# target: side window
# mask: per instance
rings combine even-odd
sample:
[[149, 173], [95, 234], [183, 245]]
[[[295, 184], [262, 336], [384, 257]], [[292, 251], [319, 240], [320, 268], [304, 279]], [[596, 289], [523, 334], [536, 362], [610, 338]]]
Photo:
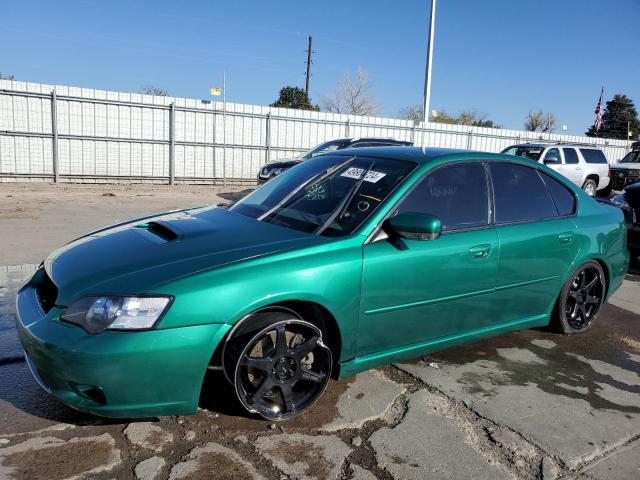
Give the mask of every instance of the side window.
[[[559, 164], [561, 163], [561, 159], [560, 152], [558, 148], [552, 148], [547, 151], [544, 157], [544, 161], [547, 163], [554, 164]], [[555, 159], [555, 161], [552, 160]]]
[[490, 163], [495, 201], [495, 217], [496, 223], [507, 223], [549, 218], [558, 215], [553, 201], [544, 183], [538, 174], [536, 169], [512, 163]]
[[572, 215], [576, 210], [576, 200], [574, 194], [564, 185], [559, 181], [553, 178], [549, 175], [543, 172], [537, 172], [540, 174], [548, 189], [554, 202], [559, 215], [563, 216], [568, 215]]
[[589, 149], [583, 148], [579, 150], [587, 163], [604, 164], [608, 163], [606, 158], [604, 154], [601, 150], [595, 149]]
[[468, 163], [439, 168], [422, 179], [401, 204], [398, 210], [399, 213], [413, 212], [430, 214], [438, 217], [441, 221], [443, 231], [447, 231], [484, 226], [489, 224], [488, 201], [488, 193], [485, 168], [483, 163]]
[[563, 148], [563, 151], [566, 165], [567, 164], [575, 164], [579, 163], [579, 161], [577, 153], [575, 149], [573, 148]]

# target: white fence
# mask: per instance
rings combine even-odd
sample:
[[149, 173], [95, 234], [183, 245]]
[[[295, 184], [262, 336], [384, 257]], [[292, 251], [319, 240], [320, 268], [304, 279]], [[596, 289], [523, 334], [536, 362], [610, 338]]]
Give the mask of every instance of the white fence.
[[547, 140], [596, 144], [603, 148], [610, 161], [618, 161], [628, 150], [630, 142], [594, 138], [431, 123], [415, 125], [410, 121], [386, 118], [354, 116], [228, 103], [224, 112], [222, 102], [170, 97], [160, 97], [73, 87], [0, 80], [0, 182], [17, 180], [92, 181], [118, 180], [129, 181], [208, 183], [254, 179], [261, 165], [277, 159], [294, 156], [324, 141], [341, 137], [390, 137], [401, 140], [410, 140], [419, 146], [457, 148], [497, 152], [512, 144], [526, 141]]

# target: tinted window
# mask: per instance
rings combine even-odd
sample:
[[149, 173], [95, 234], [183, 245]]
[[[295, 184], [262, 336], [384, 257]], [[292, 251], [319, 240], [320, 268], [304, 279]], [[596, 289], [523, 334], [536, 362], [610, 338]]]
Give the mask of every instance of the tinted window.
[[567, 164], [575, 164], [579, 163], [579, 161], [577, 153], [574, 148], [564, 148], [563, 151], [566, 165]]
[[441, 221], [443, 230], [451, 230], [469, 228], [488, 225], [488, 195], [485, 169], [483, 164], [478, 163], [442, 167], [426, 176], [415, 188], [403, 202], [399, 208], [400, 213], [409, 212], [426, 213], [438, 217]]
[[560, 215], [572, 215], [575, 211], [575, 197], [571, 191], [559, 181], [555, 179], [543, 172], [539, 172], [543, 179], [553, 199], [557, 210]]
[[546, 161], [550, 161], [554, 157], [556, 161], [551, 163], [561, 163], [560, 151], [556, 148], [551, 148], [553, 149], [549, 149], [545, 155], [544, 160]]
[[582, 155], [587, 163], [606, 164], [608, 163], [606, 158], [604, 154], [601, 150], [593, 149], [579, 149]]
[[537, 161], [539, 160], [541, 155], [543, 151], [543, 147], [529, 146], [511, 146], [501, 152], [502, 153], [509, 154], [531, 159]]
[[491, 163], [490, 168], [492, 177], [495, 199], [495, 217], [497, 223], [503, 223], [524, 221], [547, 218], [557, 216], [556, 208], [545, 185], [535, 169], [511, 163]]

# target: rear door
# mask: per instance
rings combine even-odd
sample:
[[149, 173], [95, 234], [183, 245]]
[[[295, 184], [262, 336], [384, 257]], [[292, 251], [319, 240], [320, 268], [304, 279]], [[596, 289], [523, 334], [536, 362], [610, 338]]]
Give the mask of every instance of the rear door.
[[575, 195], [560, 182], [537, 169], [509, 162], [490, 163], [490, 169], [494, 194], [495, 226], [500, 245], [500, 254], [497, 277], [497, 301], [500, 308], [493, 319], [497, 322], [523, 320], [548, 313], [555, 302], [567, 273], [571, 269], [579, 249], [576, 233], [576, 227], [572, 219], [576, 208]]
[[576, 149], [571, 147], [566, 147], [561, 150], [563, 150], [565, 166], [565, 170], [564, 175], [575, 184], [580, 187], [584, 184], [585, 172], [582, 162], [580, 162]]
[[599, 189], [604, 188], [608, 184], [609, 166], [607, 158], [602, 150], [595, 148], [580, 148], [580, 153], [584, 160], [583, 165], [586, 171], [584, 175], [597, 175], [599, 180], [597, 187]]

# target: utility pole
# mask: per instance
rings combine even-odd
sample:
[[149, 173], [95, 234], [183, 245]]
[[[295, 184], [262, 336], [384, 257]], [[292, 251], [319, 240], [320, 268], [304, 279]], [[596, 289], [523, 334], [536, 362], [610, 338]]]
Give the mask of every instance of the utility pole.
[[308, 39], [307, 61], [306, 64], [306, 77], [305, 92], [308, 97], [309, 93], [309, 87], [311, 71], [311, 67], [312, 59], [311, 61], [312, 53], [312, 36], [309, 36]]
[[428, 36], [427, 53], [424, 88], [423, 117], [423, 121], [427, 122], [429, 118], [430, 101], [431, 93], [432, 62], [435, 27], [436, 0], [431, 0], [431, 8], [429, 29]]

